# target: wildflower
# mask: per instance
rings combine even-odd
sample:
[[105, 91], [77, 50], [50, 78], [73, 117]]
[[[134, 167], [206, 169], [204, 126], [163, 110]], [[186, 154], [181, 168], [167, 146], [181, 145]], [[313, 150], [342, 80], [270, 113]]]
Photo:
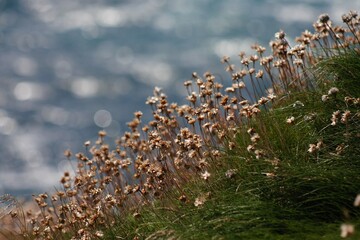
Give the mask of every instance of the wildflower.
[[256, 133], [254, 128], [249, 128], [247, 131], [250, 136], [251, 136]]
[[231, 58], [227, 56], [223, 56], [223, 58], [221, 60], [222, 63], [228, 63], [230, 59]]
[[95, 236], [100, 237], [100, 238], [104, 236], [103, 232], [99, 230], [95, 232]]
[[293, 59], [293, 64], [297, 66], [302, 66], [303, 64], [303, 60], [299, 58], [298, 58], [294, 60]]
[[202, 196], [196, 198], [194, 204], [197, 208], [198, 207], [204, 204], [206, 200], [206, 198], [203, 194]]
[[186, 202], [187, 200], [187, 198], [184, 194], [180, 196], [179, 199], [181, 202]]
[[107, 135], [106, 131], [102, 130], [98, 132], [99, 137], [103, 138], [104, 137]]
[[258, 61], [259, 58], [258, 55], [253, 55], [251, 56], [250, 57], [250, 61], [254, 62]]
[[329, 89], [328, 94], [329, 95], [336, 95], [339, 91], [339, 89], [335, 87], [333, 87]]
[[255, 150], [255, 146], [250, 144], [250, 145], [247, 146], [247, 151], [250, 152]]
[[343, 238], [349, 237], [350, 236], [354, 234], [355, 230], [355, 229], [354, 225], [350, 224], [342, 224], [340, 228], [341, 230], [341, 234], [339, 235]]
[[265, 52], [266, 49], [263, 47], [257, 44], [255, 44], [250, 47], [260, 54], [263, 54], [261, 53]]
[[278, 97], [273, 93], [269, 93], [267, 96], [267, 98], [271, 100], [272, 101]]
[[70, 150], [66, 150], [64, 151], [64, 155], [66, 158], [70, 158], [72, 155], [72, 154]]
[[233, 150], [236, 146], [237, 145], [233, 142], [229, 142], [228, 146], [230, 150]]
[[162, 90], [162, 88], [155, 86], [153, 91], [154, 95], [158, 96], [158, 94], [159, 96]]
[[257, 78], [262, 78], [264, 74], [263, 70], [258, 70], [258, 71], [255, 76]]
[[304, 116], [304, 120], [306, 121], [310, 121], [315, 119], [316, 117], [316, 113], [311, 113], [309, 114]]
[[246, 104], [247, 106], [249, 102], [247, 101], [249, 100], [242, 100], [244, 101], [240, 101], [240, 105], [245, 106]]
[[341, 121], [342, 123], [346, 124], [347, 123], [349, 118], [351, 114], [352, 113], [348, 110], [347, 110], [342, 114]]
[[309, 144], [309, 148], [308, 151], [309, 153], [313, 153], [316, 152], [322, 148], [324, 144], [322, 140], [320, 140], [315, 144]]
[[344, 23], [348, 23], [352, 20], [352, 16], [349, 14], [344, 14], [343, 16], [342, 14], [342, 19]]
[[87, 140], [89, 141], [84, 142], [84, 146], [86, 147], [90, 146], [91, 142], [92, 141]]
[[344, 150], [346, 147], [349, 147], [343, 143], [342, 143], [338, 145], [335, 150], [336, 151], [336, 155], [340, 155]]
[[270, 100], [265, 97], [261, 97], [258, 101], [258, 104], [262, 105], [267, 103], [267, 102]]
[[358, 194], [355, 199], [354, 204], [355, 207], [359, 207], [360, 205], [360, 194]]
[[254, 133], [251, 137], [251, 139], [250, 139], [252, 143], [255, 143], [259, 141], [260, 139], [260, 135], [258, 133]]
[[264, 156], [264, 151], [262, 150], [257, 149], [254, 151], [256, 159], [259, 159]]
[[135, 117], [137, 118], [141, 118], [143, 114], [141, 111], [138, 111], [134, 113]]
[[126, 185], [124, 191], [125, 194], [127, 195], [131, 193], [132, 191], [132, 187], [130, 185]]
[[349, 104], [354, 104], [355, 103], [356, 105], [356, 99], [354, 98], [352, 98], [348, 96], [347, 95], [344, 99], [345, 102]]
[[238, 84], [238, 88], [241, 89], [245, 88], [246, 86], [244, 82], [239, 82]]
[[351, 17], [355, 19], [356, 17], [357, 19], [358, 15], [357, 11], [350, 10], [349, 13], [350, 16], [351, 14]]
[[287, 118], [286, 123], [289, 124], [294, 124], [295, 120], [296, 119], [292, 116], [293, 117]]
[[324, 23], [324, 24], [328, 22], [330, 19], [329, 15], [324, 13], [325, 14], [321, 14], [318, 19], [318, 20], [320, 23]]
[[231, 64], [228, 64], [225, 69], [225, 71], [229, 72], [233, 72], [235, 68], [235, 65]]
[[233, 92], [231, 93], [235, 92], [235, 89], [233, 87], [229, 87], [224, 90], [227, 92]]
[[324, 144], [322, 140], [319, 140], [316, 145], [316, 149], [319, 150], [324, 146]]
[[184, 82], [184, 86], [187, 87], [192, 85], [192, 81], [190, 80], [188, 80]]
[[238, 170], [236, 169], [230, 169], [225, 172], [225, 176], [230, 179], [231, 178], [233, 178], [235, 174], [236, 174]]
[[331, 123], [332, 126], [335, 126], [337, 124], [339, 115], [340, 115], [340, 111], [338, 110], [334, 112], [333, 113], [331, 119], [332, 122]]
[[285, 38], [286, 35], [284, 31], [282, 30], [278, 31], [280, 32], [275, 33], [275, 38], [280, 39], [280, 40]]
[[208, 178], [212, 175], [207, 171], [205, 171], [205, 172], [201, 174], [201, 176], [204, 180], [208, 180]]
[[309, 153], [313, 153], [317, 151], [317, 148], [315, 144], [309, 144], [309, 148], [308, 151]]
[[283, 60], [278, 60], [274, 62], [273, 66], [277, 68], [281, 68], [285, 66], [286, 65], [286, 61], [282, 59]]
[[156, 104], [159, 99], [156, 97], [148, 97], [147, 101], [145, 102], [147, 105], [151, 105]]
[[323, 103], [324, 102], [325, 102], [329, 100], [329, 96], [327, 95], [322, 95], [321, 99]]

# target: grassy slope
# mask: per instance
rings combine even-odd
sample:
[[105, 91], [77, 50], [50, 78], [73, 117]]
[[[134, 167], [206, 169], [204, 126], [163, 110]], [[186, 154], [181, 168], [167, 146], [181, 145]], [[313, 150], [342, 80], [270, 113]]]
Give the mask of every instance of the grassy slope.
[[[314, 72], [318, 81], [318, 90], [309, 92], [295, 93], [278, 100], [271, 111], [263, 112], [249, 124], [259, 134], [260, 138], [255, 147], [264, 151], [266, 156], [257, 159], [245, 149], [251, 143], [249, 134], [246, 132], [250, 126], [240, 126], [235, 150], [226, 150], [222, 161], [212, 166], [210, 179], [206, 182], [195, 179], [184, 186], [184, 195], [189, 196], [202, 196], [206, 200], [202, 206], [194, 207], [195, 197], [189, 197], [185, 203], [178, 201], [178, 192], [169, 192], [165, 199], [155, 202], [152, 207], [144, 206], [139, 213], [120, 220], [113, 228], [106, 231], [105, 239], [130, 239], [135, 238], [146, 239], [340, 239], [340, 223], [347, 222], [357, 223], [358, 219], [358, 211], [353, 206], [353, 201], [360, 188], [360, 177], [358, 170], [360, 166], [359, 129], [360, 118], [355, 113], [359, 111], [359, 107], [344, 101], [344, 96], [359, 97], [360, 62], [358, 54], [348, 54], [344, 56], [328, 59], [316, 67]], [[337, 110], [350, 110], [353, 118], [346, 124], [329, 125], [332, 113]], [[327, 102], [321, 102], [321, 96], [327, 93], [328, 89], [337, 86], [340, 92], [331, 96]], [[307, 152], [310, 144], [315, 144], [320, 141], [324, 142], [322, 147], [314, 153]], [[230, 169], [237, 169], [236, 174], [230, 178], [226, 177], [225, 172]], [[286, 119], [293, 116], [295, 120], [293, 125], [286, 123]], [[345, 147], [343, 152], [336, 154], [337, 149], [342, 143]], [[357, 231], [353, 239], [358, 239], [360, 235]]]

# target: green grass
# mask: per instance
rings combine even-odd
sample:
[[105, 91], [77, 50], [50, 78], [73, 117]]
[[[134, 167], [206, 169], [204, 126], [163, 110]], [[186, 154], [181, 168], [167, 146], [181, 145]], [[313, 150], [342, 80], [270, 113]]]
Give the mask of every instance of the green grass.
[[[344, 97], [359, 97], [360, 58], [358, 54], [348, 53], [341, 56], [330, 58], [320, 63], [313, 71], [317, 80], [317, 91], [297, 92], [286, 95], [279, 99], [270, 111], [264, 111], [253, 120], [239, 127], [235, 150], [222, 149], [225, 153], [220, 161], [211, 164], [210, 171], [212, 175], [206, 183], [197, 177], [183, 186], [183, 193], [171, 189], [163, 199], [155, 201], [152, 206], [146, 205], [138, 208], [140, 215], [118, 219], [114, 227], [105, 231], [105, 239], [183, 239], [340, 239], [340, 225], [345, 222], [359, 223], [359, 210], [353, 207], [353, 202], [360, 188], [360, 149], [359, 144], [360, 130], [359, 105], [349, 104], [344, 101]], [[261, 136], [255, 147], [263, 151], [264, 155], [258, 159], [246, 149], [251, 142], [247, 130], [251, 127]], [[351, 110], [351, 119], [347, 124], [339, 123], [335, 126], [331, 126], [331, 114], [337, 110]], [[326, 102], [322, 102], [321, 97], [332, 87], [337, 87], [340, 91]], [[315, 153], [308, 153], [309, 144], [315, 144], [320, 141], [324, 143]], [[204, 195], [206, 200], [202, 206], [194, 206], [195, 196]], [[224, 175], [228, 169], [237, 169], [236, 174], [230, 179]], [[187, 202], [180, 202], [177, 197], [182, 194], [188, 195]], [[293, 124], [286, 123], [286, 119], [293, 116], [295, 120]], [[335, 154], [341, 144], [345, 147], [343, 152]], [[360, 235], [357, 231], [353, 238], [358, 239]], [[274, 176], [265, 176], [268, 172]]]

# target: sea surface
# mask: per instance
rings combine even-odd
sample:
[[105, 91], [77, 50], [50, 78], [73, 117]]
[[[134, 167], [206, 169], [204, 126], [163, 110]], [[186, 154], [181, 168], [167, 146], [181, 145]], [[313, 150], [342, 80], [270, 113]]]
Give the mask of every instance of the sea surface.
[[35, 193], [54, 190], [63, 171], [69, 169], [69, 165], [62, 153], [68, 148], [75, 153], [84, 150], [83, 143], [88, 140], [96, 141], [98, 131], [104, 129], [109, 133], [107, 141], [112, 142], [126, 130], [126, 123], [133, 118], [133, 112], [141, 109], [148, 120], [151, 113], [145, 102], [155, 86], [161, 87], [171, 100], [184, 104], [183, 82], [191, 77], [192, 72], [202, 73], [210, 71], [226, 82], [230, 80], [219, 60], [224, 55], [230, 56], [236, 63], [239, 51], [249, 52], [251, 44], [258, 43], [267, 47], [269, 42], [280, 29], [285, 31], [290, 41], [306, 29], [312, 31], [312, 24], [321, 13], [329, 13], [334, 22], [340, 22], [341, 15], [350, 10], [360, 10], [360, 1], [328, 0], [223, 0], [76, 0], [0, 0], [0, 194], [7, 193], [25, 197]]

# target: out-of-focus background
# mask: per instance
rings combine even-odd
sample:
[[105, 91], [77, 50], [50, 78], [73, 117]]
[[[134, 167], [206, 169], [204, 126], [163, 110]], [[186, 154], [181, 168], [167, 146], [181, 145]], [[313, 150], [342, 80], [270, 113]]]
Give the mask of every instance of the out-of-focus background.
[[148, 117], [151, 111], [144, 103], [156, 85], [163, 88], [170, 100], [183, 102], [183, 81], [189, 79], [193, 70], [201, 74], [208, 70], [221, 76], [227, 77], [219, 60], [223, 55], [235, 56], [242, 50], [248, 51], [252, 43], [259, 43], [267, 47], [275, 32], [283, 28], [290, 40], [306, 29], [312, 30], [312, 24], [320, 13], [329, 13], [334, 22], [340, 22], [341, 15], [349, 10], [360, 10], [360, 1], [328, 0], [224, 0], [87, 0], [0, 0], [0, 194], [7, 193], [25, 197], [33, 193], [54, 190], [63, 171], [69, 167], [62, 152], [68, 148], [75, 152], [84, 150], [83, 143], [87, 140], [96, 140], [98, 131], [104, 129], [109, 133], [108, 141], [112, 142], [126, 130], [126, 123], [132, 119], [134, 111], [142, 110]]

